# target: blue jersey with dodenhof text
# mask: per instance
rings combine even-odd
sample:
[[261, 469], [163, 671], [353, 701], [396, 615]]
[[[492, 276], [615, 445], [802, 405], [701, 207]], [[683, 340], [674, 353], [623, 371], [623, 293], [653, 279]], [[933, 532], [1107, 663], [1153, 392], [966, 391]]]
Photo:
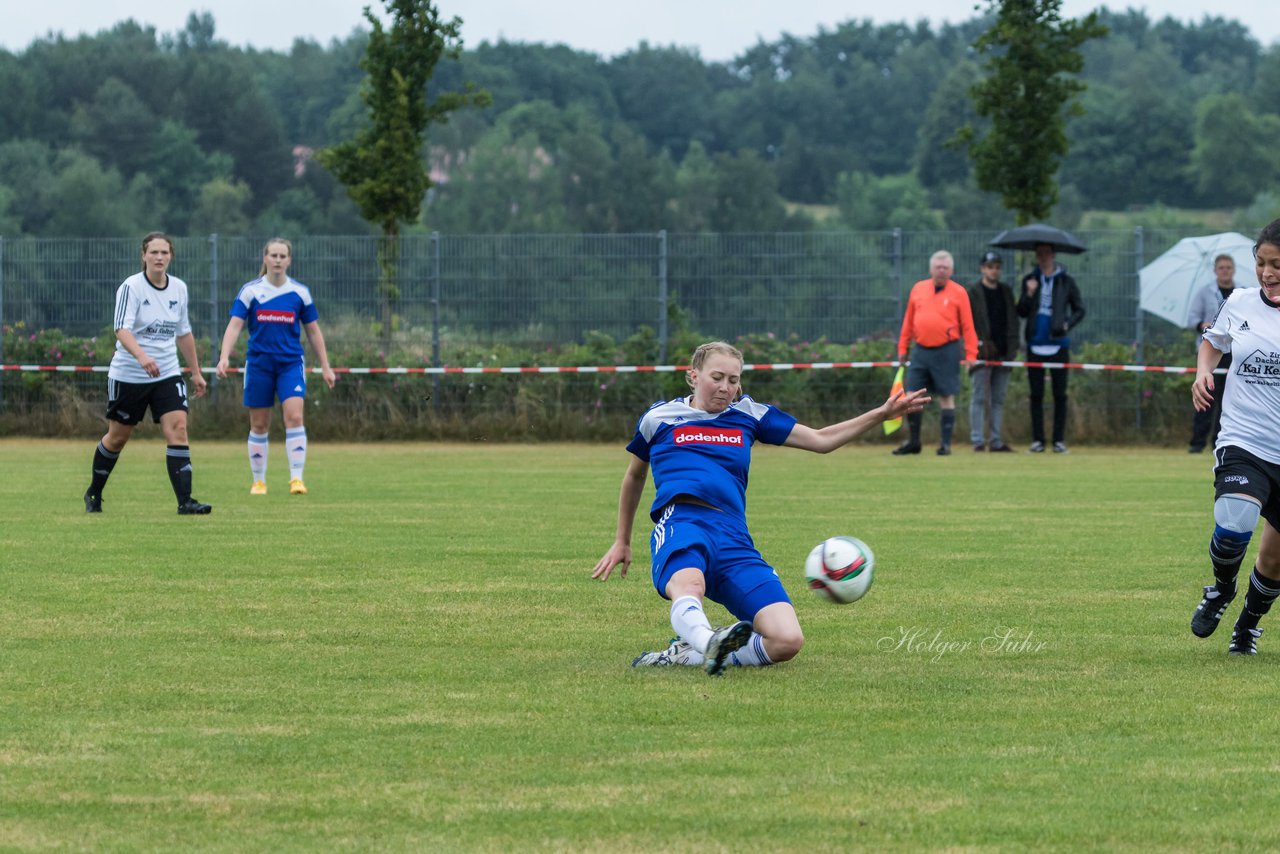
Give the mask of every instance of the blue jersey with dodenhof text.
[[264, 278], [259, 278], [243, 285], [231, 306], [230, 315], [245, 320], [249, 334], [247, 356], [302, 356], [301, 327], [318, 319], [318, 313], [308, 287], [286, 276], [285, 283], [277, 287]]
[[635, 435], [627, 447], [628, 451], [651, 465], [656, 492], [649, 516], [656, 521], [662, 509], [679, 495], [691, 496], [737, 516], [745, 517], [745, 501], [752, 446], [756, 441], [777, 445], [785, 442], [796, 422], [793, 416], [773, 406], [756, 402], [748, 396], [744, 396], [720, 413], [713, 414], [690, 406], [691, 397], [656, 403], [640, 418]]

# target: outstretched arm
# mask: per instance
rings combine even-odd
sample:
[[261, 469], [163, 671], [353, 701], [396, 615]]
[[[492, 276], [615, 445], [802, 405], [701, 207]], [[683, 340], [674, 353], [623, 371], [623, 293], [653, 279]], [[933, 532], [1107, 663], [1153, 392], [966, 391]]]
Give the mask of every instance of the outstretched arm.
[[920, 411], [931, 400], [925, 388], [908, 393], [900, 392], [891, 396], [883, 405], [854, 418], [819, 429], [815, 429], [799, 423], [794, 426], [784, 445], [820, 453], [828, 453], [846, 444], [872, 427], [885, 421]]
[[647, 480], [649, 464], [633, 455], [623, 478], [619, 499], [619, 507], [615, 540], [603, 557], [596, 564], [591, 575], [592, 579], [606, 580], [617, 566], [621, 565], [620, 575], [625, 578], [632, 559], [631, 541], [634, 519]]

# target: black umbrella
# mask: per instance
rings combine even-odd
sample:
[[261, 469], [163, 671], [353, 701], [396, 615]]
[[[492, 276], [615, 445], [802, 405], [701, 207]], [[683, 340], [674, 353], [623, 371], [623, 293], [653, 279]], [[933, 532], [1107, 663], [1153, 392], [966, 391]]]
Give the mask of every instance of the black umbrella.
[[1040, 244], [1049, 244], [1058, 252], [1077, 254], [1085, 252], [1086, 248], [1082, 242], [1069, 232], [1045, 224], [1035, 223], [1006, 230], [997, 235], [989, 244], [994, 247], [1010, 249], [1033, 250]]

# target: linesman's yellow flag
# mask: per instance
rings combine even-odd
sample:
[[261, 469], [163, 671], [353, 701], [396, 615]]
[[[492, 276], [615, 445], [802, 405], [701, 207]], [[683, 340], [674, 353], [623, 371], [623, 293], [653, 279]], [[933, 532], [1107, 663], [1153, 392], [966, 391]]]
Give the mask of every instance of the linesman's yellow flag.
[[[892, 384], [890, 393], [891, 397], [904, 391], [904, 366], [900, 366], [896, 373]], [[883, 425], [885, 435], [889, 435], [898, 430], [902, 424], [902, 418], [899, 417], [894, 419], [886, 420]]]

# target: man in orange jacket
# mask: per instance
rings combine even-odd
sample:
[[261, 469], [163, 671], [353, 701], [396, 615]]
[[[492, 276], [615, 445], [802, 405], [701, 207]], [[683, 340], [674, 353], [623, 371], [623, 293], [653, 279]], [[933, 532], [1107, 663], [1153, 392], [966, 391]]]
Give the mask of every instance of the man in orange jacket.
[[[955, 263], [949, 251], [938, 251], [930, 258], [930, 277], [915, 284], [910, 292], [897, 348], [899, 359], [905, 359], [912, 340], [915, 344], [904, 382], [906, 392], [927, 387], [939, 402], [941, 421], [941, 440], [936, 453], [941, 456], [950, 455], [955, 418], [956, 397], [961, 387], [961, 365], [970, 366], [977, 359], [978, 343], [967, 291], [951, 279]], [[918, 412], [907, 416], [910, 437], [892, 453], [896, 455], [918, 454], [921, 450], [920, 433], [923, 415]]]

